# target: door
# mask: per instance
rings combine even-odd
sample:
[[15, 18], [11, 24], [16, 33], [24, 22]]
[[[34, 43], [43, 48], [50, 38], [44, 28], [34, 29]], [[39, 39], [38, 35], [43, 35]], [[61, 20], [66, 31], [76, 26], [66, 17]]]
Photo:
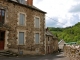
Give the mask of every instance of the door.
[[4, 46], [5, 36], [5, 31], [0, 31], [0, 50], [4, 50]]
[[48, 45], [48, 55], [50, 52], [49, 46]]

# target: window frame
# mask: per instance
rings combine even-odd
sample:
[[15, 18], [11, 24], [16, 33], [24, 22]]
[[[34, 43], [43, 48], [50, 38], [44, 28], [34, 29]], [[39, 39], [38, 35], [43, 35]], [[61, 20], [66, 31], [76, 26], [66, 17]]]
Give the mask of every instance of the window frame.
[[[17, 35], [18, 40], [17, 38], [17, 45], [26, 45], [26, 30], [17, 30], [18, 34]], [[24, 32], [24, 44], [19, 44], [19, 34], [20, 32]]]
[[[0, 9], [1, 13], [1, 17], [0, 20], [1, 18], [0, 23], [5, 23], [5, 13], [6, 13], [5, 9]], [[2, 18], [3, 16], [2, 15], [2, 11], [4, 11], [4, 19]]]
[[[26, 13], [20, 12], [18, 14], [18, 23], [16, 23], [20, 26], [26, 26], [26, 17], [27, 17]], [[20, 14], [23, 14], [24, 16], [24, 25], [21, 25], [20, 22]]]
[[[39, 16], [35, 16], [34, 19], [34, 27], [36, 28], [40, 28], [40, 18]], [[39, 27], [36, 26], [35, 21], [36, 17], [37, 18], [39, 19]]]
[[[34, 44], [41, 44], [40, 43], [40, 33], [39, 32], [35, 32], [34, 34]], [[35, 34], [39, 34], [39, 42], [37, 43], [36, 43], [36, 39], [35, 38], [36, 38]]]
[[[19, 45], [24, 45], [24, 39], [26, 38], [24, 37], [24, 32], [19, 32]], [[21, 36], [20, 36], [20, 33], [23, 33], [23, 40], [22, 41], [20, 39]], [[21, 41], [21, 42], [20, 41]]]

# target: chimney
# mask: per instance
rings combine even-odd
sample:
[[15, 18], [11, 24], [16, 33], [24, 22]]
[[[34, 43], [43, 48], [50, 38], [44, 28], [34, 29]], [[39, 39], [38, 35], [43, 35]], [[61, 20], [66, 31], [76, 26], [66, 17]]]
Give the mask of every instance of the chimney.
[[33, 6], [33, 0], [27, 0], [27, 5], [32, 6]]

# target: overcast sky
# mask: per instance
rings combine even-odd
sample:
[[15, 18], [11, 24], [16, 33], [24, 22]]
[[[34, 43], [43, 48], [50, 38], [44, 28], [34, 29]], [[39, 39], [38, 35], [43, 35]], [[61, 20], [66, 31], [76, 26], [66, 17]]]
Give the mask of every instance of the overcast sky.
[[46, 12], [47, 12], [46, 17], [46, 27], [63, 27], [72, 26], [78, 22], [80, 22], [80, 0], [34, 0], [34, 4], [33, 2], [34, 6], [35, 6]]

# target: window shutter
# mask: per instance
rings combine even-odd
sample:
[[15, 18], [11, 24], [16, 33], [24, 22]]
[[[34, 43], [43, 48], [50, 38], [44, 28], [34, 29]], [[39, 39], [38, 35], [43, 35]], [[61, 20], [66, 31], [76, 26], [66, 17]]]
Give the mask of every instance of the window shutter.
[[35, 33], [35, 43], [38, 44], [39, 44], [39, 33]]
[[33, 24], [35, 24], [35, 28], [39, 28], [39, 18], [36, 17], [35, 19], [35, 23]]
[[25, 15], [20, 13], [19, 19], [20, 17], [19, 21], [20, 26], [21, 25], [25, 25]]
[[19, 44], [22, 45], [24, 44], [24, 32], [19, 32]]

